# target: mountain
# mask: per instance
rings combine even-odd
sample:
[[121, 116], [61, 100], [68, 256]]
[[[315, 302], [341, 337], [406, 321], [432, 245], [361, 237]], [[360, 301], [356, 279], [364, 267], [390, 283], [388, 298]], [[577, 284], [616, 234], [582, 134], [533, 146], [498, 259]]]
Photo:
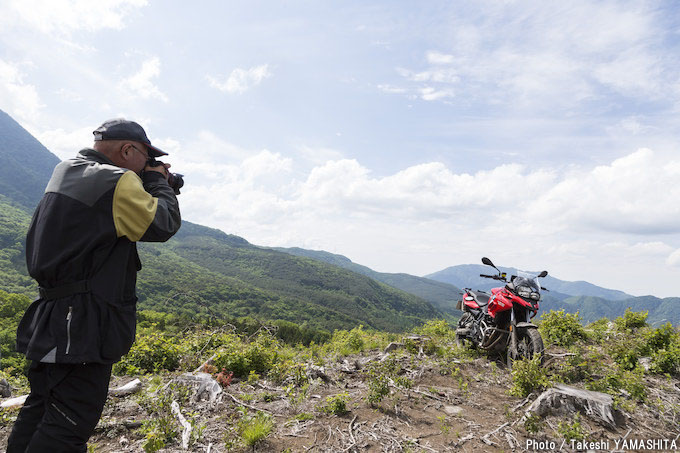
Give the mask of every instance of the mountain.
[[38, 202], [42, 196], [45, 186], [51, 175], [54, 167], [60, 160], [51, 153], [36, 139], [8, 115], [0, 109], [0, 194], [7, 197], [6, 201], [11, 202], [28, 209], [32, 209]]
[[[144, 267], [139, 274], [138, 285], [139, 307], [178, 313], [187, 317], [201, 317], [222, 320], [245, 316], [265, 320], [283, 319], [314, 328], [329, 330], [351, 328], [361, 324], [384, 331], [400, 331], [412, 328], [426, 320], [446, 316], [425, 300], [341, 267], [253, 245], [243, 238], [185, 221], [177, 235], [165, 244], [138, 244]], [[32, 296], [37, 292], [35, 283], [27, 274], [25, 263], [25, 237], [32, 211], [42, 195], [53, 168], [59, 160], [5, 113], [0, 112], [0, 222], [0, 290]]]
[[[495, 274], [496, 272], [491, 266], [469, 264], [449, 267], [443, 270], [424, 276], [431, 279], [465, 288], [487, 290], [498, 286], [498, 282], [480, 277], [479, 274]], [[584, 281], [571, 282], [558, 279], [549, 275], [541, 281], [542, 285], [549, 289], [552, 296], [561, 299], [571, 296], [589, 296], [602, 298], [615, 301], [628, 299], [632, 296], [621, 291], [603, 288]], [[518, 271], [516, 268], [498, 267], [509, 275], [516, 275]]]
[[453, 315], [457, 317], [460, 313], [455, 307], [456, 301], [460, 299], [461, 289], [454, 285], [447, 283], [403, 273], [383, 273], [375, 271], [367, 267], [353, 262], [348, 257], [323, 251], [314, 251], [295, 247], [296, 248], [276, 248], [274, 249], [297, 256], [306, 257], [339, 266], [367, 276], [393, 287], [415, 295], [424, 299], [440, 310]]

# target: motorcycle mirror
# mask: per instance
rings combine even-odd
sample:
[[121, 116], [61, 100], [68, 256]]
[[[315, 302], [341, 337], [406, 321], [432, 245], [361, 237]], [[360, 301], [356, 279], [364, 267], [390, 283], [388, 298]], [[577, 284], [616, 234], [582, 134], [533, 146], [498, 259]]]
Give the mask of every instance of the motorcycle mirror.
[[491, 266], [495, 268], [495, 266], [489, 258], [483, 256], [482, 261], [483, 264]]
[[543, 271], [537, 276], [540, 278], [546, 277], [548, 274], [548, 272], [544, 270], [545, 271]]

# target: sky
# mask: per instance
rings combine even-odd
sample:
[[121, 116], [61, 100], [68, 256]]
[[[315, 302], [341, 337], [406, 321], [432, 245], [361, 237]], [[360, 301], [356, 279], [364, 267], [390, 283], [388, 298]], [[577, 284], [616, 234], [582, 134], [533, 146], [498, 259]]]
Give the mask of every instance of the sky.
[[582, 280], [635, 295], [680, 296], [680, 15], [680, 5], [671, 1], [364, 1], [307, 1], [1, 0], [0, 5], [0, 106], [60, 158], [66, 159], [92, 144], [92, 131], [108, 118], [125, 117], [143, 124], [153, 144], [167, 151], [172, 170], [186, 175], [180, 201], [184, 219], [238, 235], [257, 245], [306, 248], [337, 253], [378, 271], [426, 275], [454, 265], [476, 263], [486, 255], [498, 265], [533, 271], [544, 270], [561, 280]]

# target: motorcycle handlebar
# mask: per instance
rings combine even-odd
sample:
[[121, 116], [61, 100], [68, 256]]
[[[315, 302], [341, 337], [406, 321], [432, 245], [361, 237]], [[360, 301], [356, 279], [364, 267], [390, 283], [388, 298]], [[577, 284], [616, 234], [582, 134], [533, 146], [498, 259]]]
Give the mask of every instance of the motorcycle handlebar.
[[484, 274], [480, 274], [480, 277], [487, 278], [494, 278], [494, 276]]

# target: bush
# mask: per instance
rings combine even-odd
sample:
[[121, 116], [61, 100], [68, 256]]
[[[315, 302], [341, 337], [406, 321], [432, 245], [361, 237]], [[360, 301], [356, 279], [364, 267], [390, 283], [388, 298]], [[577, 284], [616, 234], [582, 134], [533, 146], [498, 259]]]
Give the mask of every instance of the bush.
[[568, 351], [574, 355], [567, 356], [558, 366], [558, 376], [562, 378], [565, 383], [569, 383], [590, 380], [592, 376], [598, 373], [601, 368], [604, 361], [604, 355], [598, 352], [594, 347], [590, 348], [584, 348], [580, 346], [574, 346]]
[[632, 370], [636, 368], [644, 346], [643, 341], [637, 336], [620, 339], [610, 345], [610, 355], [621, 368], [625, 370]]
[[636, 367], [632, 370], [628, 370], [618, 367], [614, 367], [600, 379], [586, 384], [586, 388], [589, 390], [604, 392], [616, 397], [619, 395], [621, 390], [625, 390], [634, 400], [640, 401], [644, 401], [647, 395], [646, 384], [644, 377], [644, 372], [642, 368]]
[[667, 347], [667, 349], [661, 349], [654, 352], [652, 356], [652, 361], [650, 367], [650, 372], [661, 374], [676, 374], [680, 368], [680, 344], [672, 344]]
[[144, 335], [139, 335], [129, 352], [119, 362], [114, 365], [113, 370], [115, 374], [137, 374], [156, 373], [161, 370], [175, 371], [179, 366], [181, 354], [180, 349], [176, 344], [177, 340], [174, 338], [158, 332], [154, 332]]
[[455, 329], [452, 329], [446, 320], [429, 320], [420, 328], [416, 329], [416, 333], [438, 339], [448, 341], [455, 341]]
[[610, 327], [611, 321], [607, 318], [601, 318], [591, 323], [587, 327], [586, 334], [590, 339], [596, 343], [600, 344], [602, 343], [611, 336], [610, 331]]
[[575, 441], [581, 441], [586, 440], [587, 436], [585, 428], [581, 425], [580, 413], [575, 414], [572, 422], [570, 423], [565, 421], [558, 424], [557, 433], [568, 442]]
[[332, 414], [340, 416], [345, 414], [349, 412], [347, 408], [347, 404], [349, 401], [349, 395], [346, 393], [342, 393], [334, 396], [330, 396], [326, 398], [326, 403], [319, 409], [323, 412], [327, 414]]
[[564, 310], [556, 311], [552, 310], [541, 315], [540, 330], [543, 336], [551, 343], [557, 346], [562, 346], [567, 347], [572, 345], [578, 341], [586, 339], [586, 333], [582, 325], [578, 312], [574, 314], [565, 313]]
[[518, 360], [513, 363], [513, 367], [511, 372], [512, 378], [512, 386], [508, 393], [518, 397], [525, 397], [535, 390], [541, 390], [550, 385], [550, 381], [547, 375], [547, 371], [541, 366], [541, 357], [536, 356], [529, 360]]
[[648, 354], [652, 354], [657, 351], [664, 349], [668, 349], [672, 344], [680, 344], [680, 336], [670, 323], [667, 323], [656, 329], [652, 330], [645, 334], [645, 352]]
[[648, 312], [633, 312], [629, 306], [626, 310], [623, 316], [619, 317], [614, 320], [615, 329], [621, 332], [630, 332], [643, 327], [647, 326], [646, 320], [648, 316]]
[[221, 337], [222, 343], [213, 363], [218, 369], [223, 369], [227, 372], [233, 372], [233, 375], [240, 378], [246, 378], [253, 372], [260, 374], [266, 374], [277, 363], [281, 346], [279, 342], [273, 336], [266, 334], [261, 334], [253, 341], [246, 343], [237, 336], [232, 334], [226, 334]]

